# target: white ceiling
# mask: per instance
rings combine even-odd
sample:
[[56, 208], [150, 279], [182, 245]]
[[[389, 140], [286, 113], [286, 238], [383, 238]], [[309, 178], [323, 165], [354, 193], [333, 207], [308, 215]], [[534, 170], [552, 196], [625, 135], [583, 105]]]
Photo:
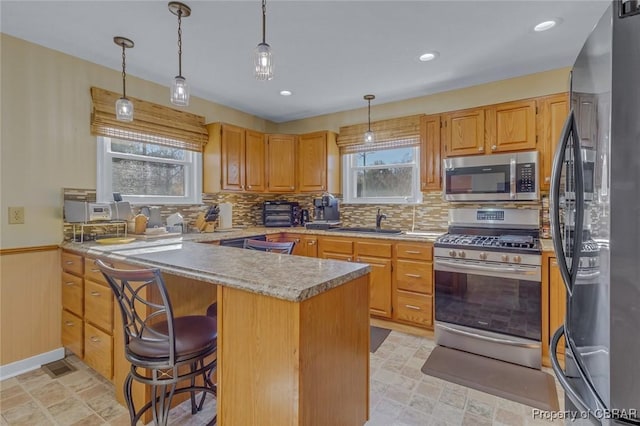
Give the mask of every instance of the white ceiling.
[[[192, 16], [183, 19], [183, 74], [190, 84], [193, 95], [277, 122], [281, 122], [367, 106], [362, 96], [369, 93], [377, 95], [372, 105], [390, 102], [571, 65], [588, 34], [610, 2], [600, 0], [544, 1], [540, 0], [466, 1], [300, 1], [268, 0], [267, 5], [267, 41], [274, 49], [275, 77], [270, 81], [256, 81], [252, 74], [252, 51], [261, 40], [261, 0], [243, 1], [185, 1], [192, 8]], [[127, 50], [127, 73], [168, 86], [177, 72], [177, 18], [169, 12], [166, 1], [13, 1], [1, 0], [1, 31], [8, 34], [117, 70], [121, 70], [121, 51], [111, 40], [117, 35], [133, 39], [136, 47]], [[553, 18], [562, 18], [562, 24], [541, 34], [533, 31], [534, 24]], [[436, 61], [421, 63], [417, 57], [428, 50], [437, 50], [441, 55]], [[293, 90], [294, 96], [285, 97], [278, 95], [281, 89]], [[135, 97], [135, 87], [128, 91]]]

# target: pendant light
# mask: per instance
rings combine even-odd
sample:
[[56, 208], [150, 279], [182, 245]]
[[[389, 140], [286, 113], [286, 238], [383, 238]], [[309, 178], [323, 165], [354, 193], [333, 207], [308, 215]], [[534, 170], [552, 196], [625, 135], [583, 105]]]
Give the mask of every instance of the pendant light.
[[262, 42], [258, 44], [254, 52], [255, 78], [258, 80], [273, 80], [273, 59], [270, 45], [266, 43], [266, 0], [262, 0]]
[[122, 97], [117, 100], [115, 105], [116, 115], [116, 119], [120, 121], [125, 121], [129, 122], [133, 120], [134, 109], [133, 104], [126, 96], [126, 63], [125, 48], [134, 48], [134, 42], [124, 37], [117, 36], [113, 39], [115, 44], [122, 47], [122, 74], [123, 92]]
[[178, 17], [178, 57], [179, 69], [178, 74], [173, 80], [171, 88], [171, 103], [177, 106], [188, 106], [189, 104], [190, 90], [185, 78], [182, 75], [182, 63], [181, 59], [182, 53], [182, 41], [181, 18], [190, 16], [192, 10], [188, 6], [180, 2], [174, 2], [168, 2], [168, 7], [171, 13]]
[[364, 138], [364, 143], [367, 144], [373, 144], [375, 140], [375, 136], [371, 129], [370, 110], [370, 106], [371, 100], [375, 99], [374, 95], [369, 94], [364, 96], [364, 99], [368, 101], [368, 129], [366, 133], [365, 131]]

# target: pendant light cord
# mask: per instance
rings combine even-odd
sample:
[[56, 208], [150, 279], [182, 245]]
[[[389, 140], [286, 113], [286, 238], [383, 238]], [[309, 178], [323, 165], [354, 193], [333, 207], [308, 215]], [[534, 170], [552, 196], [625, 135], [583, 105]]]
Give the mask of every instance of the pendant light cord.
[[125, 57], [126, 59], [125, 52], [125, 45], [123, 42], [122, 47], [122, 72], [123, 92], [123, 98], [127, 99], [126, 98], [126, 62]]
[[370, 105], [371, 99], [368, 99], [368, 132], [371, 132], [370, 125]]
[[181, 66], [182, 46], [182, 42], [181, 38], [182, 34], [181, 27], [181, 22], [182, 10], [178, 9], [177, 13], [178, 17], [178, 44], [179, 66], [179, 70], [178, 74], [181, 78], [182, 77]]
[[263, 44], [266, 44], [266, 0], [264, 0], [262, 1], [263, 27], [263, 34], [262, 32], [263, 38]]

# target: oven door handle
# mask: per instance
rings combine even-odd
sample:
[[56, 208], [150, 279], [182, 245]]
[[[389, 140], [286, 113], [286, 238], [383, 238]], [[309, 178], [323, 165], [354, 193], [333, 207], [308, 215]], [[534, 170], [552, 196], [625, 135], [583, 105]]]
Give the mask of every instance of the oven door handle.
[[442, 260], [436, 260], [436, 266], [440, 265], [447, 266], [455, 268], [494, 272], [513, 273], [527, 275], [535, 274], [537, 272], [534, 270], [523, 270], [518, 268], [504, 267], [496, 267], [480, 265], [463, 263], [459, 262]]
[[461, 330], [438, 323], [437, 326], [449, 332], [466, 336], [474, 338], [493, 342], [512, 346], [537, 349], [540, 347], [538, 343], [531, 343], [517, 342], [510, 340], [497, 338]]

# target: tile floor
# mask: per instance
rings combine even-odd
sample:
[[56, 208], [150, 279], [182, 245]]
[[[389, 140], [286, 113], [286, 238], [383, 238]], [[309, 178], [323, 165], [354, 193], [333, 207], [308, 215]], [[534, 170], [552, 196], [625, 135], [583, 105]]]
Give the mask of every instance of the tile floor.
[[[393, 330], [378, 350], [371, 357], [370, 371], [371, 377], [371, 418], [366, 426], [489, 425], [504, 425], [517, 426], [551, 424], [548, 420], [534, 418], [530, 407], [422, 374], [420, 368], [434, 347], [433, 339], [425, 337], [418, 337]], [[73, 355], [68, 360], [78, 368], [75, 372], [53, 379], [40, 369], [0, 382], [0, 426], [11, 425], [39, 426], [44, 425], [129, 425], [129, 418], [126, 409], [115, 401], [113, 385], [89, 368]], [[193, 426], [205, 424], [211, 417], [216, 405], [212, 401], [204, 412], [192, 417], [187, 402], [171, 411], [172, 424]], [[561, 409], [563, 405], [562, 389], [558, 386]]]

